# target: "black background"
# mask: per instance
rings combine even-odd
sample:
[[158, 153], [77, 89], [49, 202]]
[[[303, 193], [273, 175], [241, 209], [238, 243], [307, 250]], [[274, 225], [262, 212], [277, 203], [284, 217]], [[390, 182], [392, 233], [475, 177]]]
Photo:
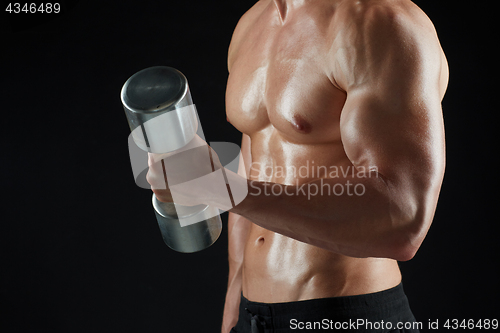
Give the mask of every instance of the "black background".
[[[225, 120], [226, 55], [232, 32], [240, 16], [253, 5], [254, 1], [62, 1], [62, 15], [2, 14], [0, 85], [2, 107], [1, 150], [2, 211], [0, 229], [0, 332], [216, 332], [220, 329], [227, 278], [227, 213], [223, 215], [224, 232], [215, 245], [200, 253], [179, 254], [164, 246], [150, 203], [151, 193], [135, 185], [130, 167], [127, 144], [129, 130], [119, 97], [121, 86], [134, 72], [150, 66], [165, 65], [177, 68], [187, 76], [207, 140], [240, 143], [240, 133]], [[464, 319], [500, 318], [498, 311], [498, 216], [493, 214], [498, 205], [498, 149], [494, 141], [497, 127], [493, 117], [498, 111], [492, 61], [498, 38], [492, 8], [452, 1], [415, 1], [434, 22], [450, 65], [450, 84], [443, 103], [447, 142], [447, 170], [434, 222], [425, 241], [413, 260], [401, 263], [404, 285], [415, 315], [426, 327], [429, 320]]]

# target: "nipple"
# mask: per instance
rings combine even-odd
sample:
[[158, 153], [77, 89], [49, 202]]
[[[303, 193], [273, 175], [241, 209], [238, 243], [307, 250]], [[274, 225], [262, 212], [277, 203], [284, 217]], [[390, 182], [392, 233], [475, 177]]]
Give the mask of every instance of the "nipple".
[[292, 124], [295, 129], [300, 132], [305, 133], [305, 134], [310, 132], [311, 130], [311, 125], [306, 121], [299, 115], [294, 115], [292, 119]]

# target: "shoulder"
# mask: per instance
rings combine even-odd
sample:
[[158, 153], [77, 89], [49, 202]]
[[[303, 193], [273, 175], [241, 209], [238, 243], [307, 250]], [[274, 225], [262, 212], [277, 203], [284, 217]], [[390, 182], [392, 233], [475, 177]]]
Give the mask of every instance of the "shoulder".
[[347, 75], [352, 74], [364, 75], [358, 71], [373, 71], [373, 68], [395, 60], [415, 66], [429, 61], [434, 64], [443, 65], [444, 56], [433, 24], [426, 14], [410, 0], [361, 0], [355, 1], [345, 0], [339, 6], [335, 15], [333, 27], [335, 34], [334, 44], [332, 50], [337, 61], [337, 73], [341, 76], [339, 80], [348, 80]]
[[400, 28], [414, 26], [418, 26], [428, 31], [435, 32], [433, 24], [426, 14], [416, 5], [411, 0], [344, 0], [338, 5], [337, 10], [336, 17], [344, 23], [350, 23], [351, 28], [358, 30], [364, 30], [368, 28], [374, 28], [376, 29], [389, 26], [393, 28]]
[[230, 44], [228, 51], [228, 69], [230, 70], [234, 55], [238, 48], [241, 41], [245, 36], [255, 21], [269, 4], [270, 0], [260, 0], [255, 3], [249, 10], [242, 15], [237, 24], [233, 32]]

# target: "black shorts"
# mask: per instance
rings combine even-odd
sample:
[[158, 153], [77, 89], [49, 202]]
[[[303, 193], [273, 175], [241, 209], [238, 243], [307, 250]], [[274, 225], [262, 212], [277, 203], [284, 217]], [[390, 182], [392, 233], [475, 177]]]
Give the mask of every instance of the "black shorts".
[[239, 316], [237, 324], [230, 333], [260, 333], [283, 332], [322, 332], [326, 331], [367, 332], [419, 332], [421, 323], [416, 322], [409, 306], [408, 300], [403, 290], [403, 286], [400, 284], [395, 287], [384, 291], [362, 295], [326, 298], [282, 303], [263, 303], [248, 301], [242, 294], [239, 310]]

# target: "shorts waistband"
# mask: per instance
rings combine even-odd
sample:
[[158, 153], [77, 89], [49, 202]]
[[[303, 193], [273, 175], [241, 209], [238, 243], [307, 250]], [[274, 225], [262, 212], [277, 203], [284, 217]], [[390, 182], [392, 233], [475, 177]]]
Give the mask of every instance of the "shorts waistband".
[[377, 308], [391, 306], [392, 303], [401, 301], [402, 299], [407, 300], [406, 296], [404, 292], [402, 282], [400, 284], [392, 288], [378, 292], [359, 295], [323, 298], [291, 302], [275, 303], [265, 303], [250, 301], [241, 295], [240, 309], [255, 314], [262, 316], [277, 316], [284, 315], [288, 316], [299, 313], [302, 314], [309, 312], [313, 313], [319, 310], [327, 308], [333, 311], [337, 310], [342, 311], [359, 310], [362, 308]]
[[[415, 320], [404, 292], [402, 283], [394, 287], [383, 291], [360, 295], [324, 298], [282, 303], [265, 303], [250, 301], [241, 294], [238, 323], [232, 332], [243, 333], [257, 332], [262, 333], [280, 333], [289, 332], [292, 322], [321, 322], [325, 319], [332, 322], [348, 322], [359, 319], [366, 319], [372, 322], [389, 321], [393, 323], [411, 321]], [[370, 329], [365, 332], [372, 332]]]

